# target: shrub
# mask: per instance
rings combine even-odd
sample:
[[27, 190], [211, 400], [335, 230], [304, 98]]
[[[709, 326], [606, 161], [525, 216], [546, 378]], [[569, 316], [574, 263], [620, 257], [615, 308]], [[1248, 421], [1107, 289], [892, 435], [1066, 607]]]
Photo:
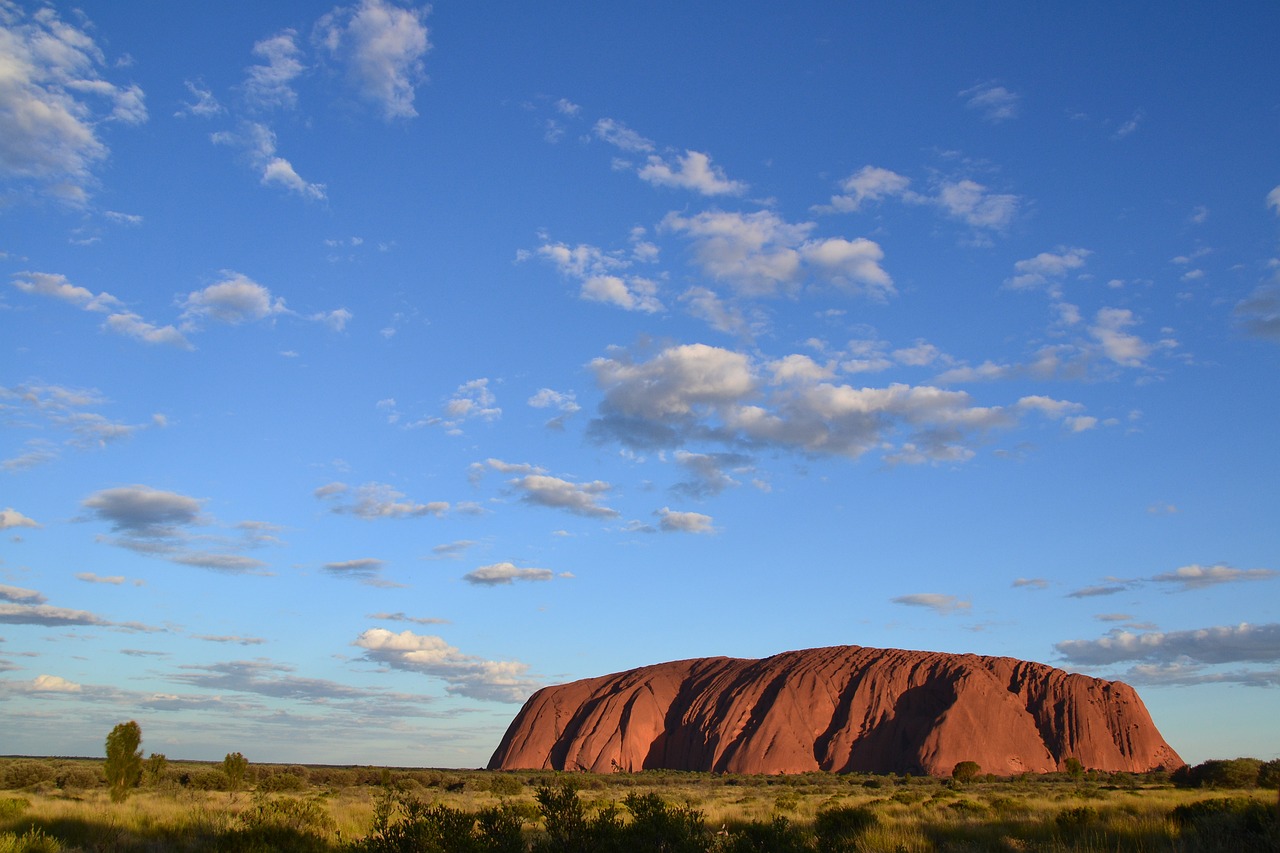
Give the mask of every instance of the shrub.
[[57, 770], [54, 766], [46, 762], [37, 760], [18, 760], [10, 763], [4, 770], [4, 787], [10, 789], [30, 788], [55, 779]]
[[231, 791], [238, 791], [243, 787], [248, 770], [249, 763], [239, 751], [225, 755], [222, 764], [222, 770]]
[[1257, 781], [1258, 787], [1273, 789], [1280, 788], [1280, 759], [1276, 759], [1263, 763], [1259, 769]]
[[851, 851], [856, 849], [856, 840], [867, 831], [878, 823], [877, 815], [867, 807], [842, 806], [822, 810], [817, 813], [814, 827], [819, 849], [826, 851]]
[[65, 790], [81, 790], [95, 788], [101, 783], [102, 779], [96, 769], [78, 764], [73, 764], [62, 768], [57, 772], [56, 783], [58, 788]]
[[270, 792], [302, 791], [307, 787], [307, 782], [299, 776], [291, 772], [274, 773], [261, 779], [257, 786], [257, 791]]
[[722, 848], [727, 853], [802, 853], [806, 853], [811, 849], [803, 833], [784, 817], [774, 817], [772, 822], [755, 821], [736, 827], [730, 831]]
[[1060, 830], [1070, 830], [1077, 829], [1098, 821], [1099, 815], [1097, 810], [1089, 806], [1081, 806], [1067, 809], [1057, 814], [1055, 818], [1055, 823]]
[[1215, 849], [1229, 849], [1236, 853], [1247, 851], [1273, 851], [1280, 848], [1280, 819], [1270, 805], [1242, 797], [1234, 797], [1200, 801], [1179, 806], [1170, 813], [1170, 819], [1184, 831], [1212, 843]]
[[59, 841], [46, 835], [39, 829], [31, 828], [24, 835], [19, 836], [13, 833], [0, 833], [0, 853], [62, 853], [64, 847]]
[[1206, 761], [1193, 767], [1185, 766], [1176, 771], [1172, 777], [1175, 784], [1184, 787], [1230, 788], [1234, 789], [1251, 788], [1258, 786], [1264, 765], [1259, 759], [1243, 758], [1226, 760], [1217, 759]]
[[624, 800], [624, 804], [631, 813], [633, 820], [622, 832], [623, 848], [630, 850], [652, 850], [667, 853], [700, 853], [708, 848], [708, 837], [702, 812], [687, 806], [673, 807], [666, 804], [656, 793], [642, 794], [631, 792]]
[[980, 766], [977, 762], [968, 760], [957, 763], [954, 767], [952, 773], [952, 779], [961, 783], [965, 783], [973, 780], [982, 771]]

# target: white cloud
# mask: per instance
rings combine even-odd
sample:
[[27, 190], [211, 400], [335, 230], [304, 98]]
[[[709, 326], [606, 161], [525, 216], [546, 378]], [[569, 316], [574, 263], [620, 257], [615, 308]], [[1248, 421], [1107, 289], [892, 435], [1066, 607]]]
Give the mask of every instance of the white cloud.
[[767, 329], [767, 321], [761, 312], [745, 310], [739, 305], [731, 304], [721, 299], [714, 291], [702, 286], [693, 286], [679, 296], [680, 301], [685, 304], [690, 315], [706, 322], [715, 330], [740, 337], [748, 341], [752, 340]]
[[620, 355], [596, 359], [589, 365], [605, 395], [589, 431], [598, 439], [612, 439], [637, 449], [675, 447], [694, 440], [775, 448], [809, 454], [857, 457], [874, 448], [890, 451], [895, 441], [912, 445], [915, 452], [899, 461], [951, 460], [971, 455], [968, 445], [990, 429], [1016, 423], [1018, 409], [975, 406], [967, 394], [925, 386], [896, 384], [883, 388], [857, 388], [797, 375], [775, 384], [765, 383], [748, 355], [701, 344], [670, 347], [646, 362], [636, 363]]
[[959, 92], [959, 96], [967, 98], [965, 107], [981, 112], [986, 120], [997, 123], [1017, 116], [1019, 96], [1003, 87], [989, 82]]
[[950, 615], [955, 613], [969, 610], [971, 606], [970, 602], [958, 599], [956, 596], [936, 593], [919, 593], [900, 596], [890, 599], [894, 603], [909, 606], [920, 607], [932, 610], [942, 615]]
[[57, 299], [86, 311], [108, 313], [119, 309], [122, 303], [117, 298], [106, 292], [95, 294], [86, 288], [70, 283], [64, 275], [39, 272], [21, 272], [14, 274], [12, 284], [24, 293]]
[[975, 228], [1003, 231], [1011, 224], [1018, 211], [1020, 200], [1016, 195], [991, 192], [986, 186], [968, 179], [944, 182], [939, 187], [934, 202], [949, 216]]
[[71, 205], [84, 205], [95, 181], [93, 171], [108, 156], [108, 149], [97, 133], [103, 122], [142, 123], [147, 117], [142, 90], [135, 85], [121, 86], [107, 81], [100, 75], [107, 61], [89, 32], [62, 20], [52, 7], [44, 6], [28, 13], [18, 6], [6, 3], [2, 9], [4, 26], [0, 26], [0, 55], [3, 59], [0, 74], [0, 177], [31, 184], [48, 196]]
[[715, 211], [702, 212], [687, 218], [675, 213], [667, 214], [662, 223], [662, 228], [688, 236], [693, 241], [695, 260], [705, 273], [715, 279], [728, 283], [745, 296], [766, 296], [793, 292], [808, 278], [836, 285], [850, 292], [880, 299], [895, 292], [891, 279], [879, 265], [884, 253], [877, 244], [864, 238], [849, 240], [842, 238], [808, 239], [815, 222], [789, 223], [771, 211], [763, 210], [749, 214]]
[[175, 117], [193, 116], [203, 118], [209, 118], [223, 114], [226, 110], [209, 89], [205, 87], [202, 81], [192, 81], [188, 80], [183, 83], [194, 100], [183, 104], [180, 110], [175, 113]]
[[[265, 64], [255, 64], [248, 69], [244, 89], [245, 98], [251, 107], [260, 110], [291, 109], [297, 106], [297, 95], [292, 86], [293, 81], [306, 69], [301, 60], [302, 51], [297, 44], [297, 31], [287, 29], [276, 35], [258, 42], [253, 46], [253, 54], [265, 60]], [[198, 99], [197, 103], [203, 103], [196, 90], [192, 90]]]
[[1044, 589], [1049, 586], [1049, 582], [1041, 578], [1018, 578], [1012, 583], [1012, 587], [1019, 588]]
[[1134, 113], [1132, 117], [1121, 125], [1114, 134], [1114, 139], [1123, 139], [1133, 134], [1138, 128], [1140, 123], [1144, 117], [1144, 113], [1140, 110]]
[[158, 490], [142, 484], [99, 491], [84, 500], [82, 506], [93, 511], [98, 518], [111, 524], [114, 530], [134, 536], [148, 538], [171, 536], [176, 527], [193, 524], [201, 519], [202, 501], [173, 492]]
[[468, 381], [459, 386], [452, 396], [445, 404], [443, 417], [427, 418], [410, 426], [441, 425], [451, 435], [462, 435], [461, 425], [464, 421], [477, 418], [487, 421], [492, 421], [501, 417], [502, 409], [496, 405], [496, 397], [489, 388], [489, 379], [483, 377]]
[[1094, 324], [1090, 326], [1089, 331], [1099, 344], [1104, 355], [1117, 364], [1129, 367], [1142, 367], [1153, 349], [1150, 345], [1137, 336], [1123, 330], [1138, 323], [1129, 309], [1103, 308], [1097, 312]]
[[1060, 282], [1072, 271], [1083, 267], [1092, 251], [1073, 247], [1059, 247], [1053, 252], [1043, 252], [1032, 258], [1018, 261], [1014, 264], [1015, 275], [1005, 280], [1005, 285], [1013, 289], [1046, 288], [1053, 296], [1061, 296]]
[[1275, 663], [1280, 660], [1280, 623], [1257, 625], [1242, 623], [1234, 626], [1218, 626], [1194, 630], [1138, 633], [1117, 629], [1096, 640], [1074, 640], [1057, 643], [1054, 648], [1070, 662], [1079, 665], [1105, 665], [1125, 661], [1143, 661], [1155, 663], [1174, 663], [1185, 660], [1206, 664], [1249, 662]]
[[681, 511], [676, 511], [664, 506], [655, 513], [659, 519], [659, 528], [664, 532], [680, 532], [698, 534], [712, 533], [716, 532], [711, 516], [697, 512]]
[[449, 510], [449, 503], [442, 501], [423, 503], [407, 500], [405, 495], [388, 484], [370, 482], [350, 490], [344, 483], [331, 483], [316, 490], [314, 494], [318, 499], [326, 500], [350, 495], [332, 506], [331, 511], [338, 514], [350, 514], [366, 520], [397, 518], [439, 517]]
[[1192, 564], [1177, 569], [1173, 572], [1158, 574], [1150, 579], [1155, 582], [1176, 584], [1184, 591], [1200, 589], [1221, 584], [1255, 580], [1267, 580], [1280, 576], [1280, 572], [1268, 569], [1237, 569], [1224, 564], [1204, 565]]
[[738, 486], [739, 482], [725, 472], [749, 473], [754, 469], [751, 457], [736, 453], [695, 453], [679, 450], [674, 455], [675, 462], [689, 472], [691, 479], [680, 482], [672, 487], [674, 491], [696, 498], [704, 498], [716, 495], [728, 488]]
[[629, 153], [647, 153], [653, 151], [655, 147], [653, 142], [644, 138], [621, 122], [608, 118], [598, 120], [593, 129], [593, 133], [596, 137]]
[[122, 312], [108, 316], [103, 327], [114, 333], [133, 338], [147, 344], [172, 346], [182, 349], [191, 350], [195, 348], [180, 330], [171, 325], [159, 326], [149, 322], [133, 312]]
[[520, 499], [529, 504], [564, 510], [582, 516], [607, 518], [619, 516], [618, 511], [601, 504], [612, 487], [608, 483], [601, 481], [577, 483], [544, 474], [531, 473], [508, 482], [521, 494]]
[[879, 201], [885, 198], [898, 197], [914, 201], [917, 197], [908, 191], [910, 179], [888, 169], [867, 165], [841, 182], [840, 187], [844, 194], [832, 196], [829, 208], [821, 208], [842, 212], [857, 212], [865, 201]]
[[711, 164], [709, 155], [688, 149], [684, 155], [675, 157], [679, 167], [675, 168], [664, 159], [656, 155], [650, 155], [647, 164], [638, 170], [638, 176], [643, 180], [654, 185], [693, 190], [707, 196], [728, 195], [742, 195], [748, 187], [744, 182], [727, 179], [720, 167]]
[[323, 323], [335, 332], [340, 332], [344, 331], [347, 324], [354, 316], [350, 311], [344, 308], [339, 308], [325, 312], [320, 312], [309, 315], [308, 319], [317, 322]]
[[224, 280], [189, 294], [183, 303], [183, 319], [185, 328], [192, 328], [199, 320], [211, 320], [233, 325], [270, 318], [277, 315], [291, 313], [282, 298], [274, 297], [266, 287], [237, 272], [223, 271]]
[[406, 9], [384, 0], [361, 0], [358, 6], [340, 7], [323, 16], [316, 25], [317, 42], [328, 54], [345, 64], [348, 79], [362, 98], [380, 107], [385, 119], [412, 118], [418, 114], [414, 107], [415, 87], [425, 79], [423, 58], [431, 47], [425, 22], [429, 7]]
[[612, 275], [592, 276], [582, 281], [580, 295], [584, 300], [609, 304], [630, 311], [641, 311], [647, 313], [656, 313], [665, 310], [664, 305], [656, 298], [657, 287], [656, 283], [648, 279], [632, 276], [625, 279]]
[[513, 703], [523, 702], [536, 688], [537, 684], [526, 677], [528, 665], [517, 661], [501, 662], [486, 660], [463, 652], [447, 643], [441, 636], [420, 635], [408, 630], [396, 634], [381, 627], [364, 631], [353, 644], [365, 650], [365, 658], [392, 668], [419, 673], [444, 680], [448, 693], [476, 699]]
[[4, 530], [22, 527], [38, 528], [42, 526], [39, 523], [10, 507], [0, 511], [0, 530]]
[[650, 279], [630, 274], [620, 274], [633, 264], [631, 260], [586, 244], [571, 247], [562, 243], [545, 243], [537, 249], [537, 255], [553, 263], [562, 274], [579, 282], [580, 298], [589, 301], [611, 304], [624, 310], [654, 313], [666, 310], [657, 296], [657, 284]]
[[563, 429], [567, 419], [581, 409], [576, 400], [573, 392], [558, 392], [548, 388], [542, 388], [526, 401], [529, 406], [542, 409], [551, 408], [558, 410], [559, 414], [547, 421], [545, 425], [549, 428], [558, 429]]
[[239, 147], [246, 152], [250, 166], [259, 173], [261, 183], [265, 186], [275, 185], [311, 200], [320, 201], [326, 199], [326, 188], [324, 184], [308, 182], [299, 175], [290, 161], [277, 155], [277, 140], [274, 131], [265, 125], [257, 122], [243, 122], [238, 132], [222, 131], [212, 134], [211, 139], [214, 143]]
[[553, 572], [547, 569], [535, 568], [519, 568], [509, 562], [501, 562], [494, 564], [482, 566], [464, 575], [463, 580], [474, 585], [487, 586], [510, 585], [515, 581], [529, 581], [533, 582], [548, 581], [553, 578]]
[[31, 692], [54, 693], [79, 693], [82, 689], [81, 685], [57, 676], [40, 674], [31, 682]]
[[1279, 185], [1270, 191], [1266, 197], [1266, 205], [1271, 208], [1274, 208], [1278, 215], [1280, 212], [1280, 185]]

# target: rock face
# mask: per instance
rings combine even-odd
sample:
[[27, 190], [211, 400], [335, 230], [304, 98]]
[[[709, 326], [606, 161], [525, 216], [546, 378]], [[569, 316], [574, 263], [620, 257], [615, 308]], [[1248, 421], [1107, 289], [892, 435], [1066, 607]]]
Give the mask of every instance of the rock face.
[[1185, 764], [1158, 732], [1141, 700], [1129, 685], [1073, 674], [1042, 664], [1007, 658], [843, 646], [788, 652], [757, 661], [719, 657], [670, 662], [541, 689], [528, 700], [511, 725], [489, 763], [490, 769], [624, 770], [663, 769], [772, 774], [820, 771], [949, 775], [957, 762], [975, 760], [983, 771], [1002, 775], [1059, 770], [1069, 756], [1091, 769], [1139, 772]]

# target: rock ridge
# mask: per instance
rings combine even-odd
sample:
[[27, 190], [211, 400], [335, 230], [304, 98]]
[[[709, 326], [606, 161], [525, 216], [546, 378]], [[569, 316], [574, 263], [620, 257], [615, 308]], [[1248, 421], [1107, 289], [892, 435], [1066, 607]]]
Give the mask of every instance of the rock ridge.
[[1125, 683], [1094, 678], [1015, 658], [842, 646], [785, 652], [760, 660], [714, 657], [672, 661], [541, 689], [529, 698], [509, 727], [488, 765], [492, 769], [547, 769], [601, 772], [655, 769], [772, 774], [823, 771], [948, 775], [959, 761], [977, 761], [984, 771], [1003, 775], [1060, 770], [1071, 756], [1090, 769], [1137, 772], [1180, 767], [1184, 762], [1160, 735], [1136, 691]]

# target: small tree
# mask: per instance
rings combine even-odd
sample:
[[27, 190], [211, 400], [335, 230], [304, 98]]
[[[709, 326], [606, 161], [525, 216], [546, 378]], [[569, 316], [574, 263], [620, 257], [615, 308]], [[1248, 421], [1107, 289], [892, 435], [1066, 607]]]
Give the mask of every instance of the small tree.
[[153, 753], [149, 757], [145, 766], [145, 775], [149, 784], [154, 786], [160, 783], [167, 765], [167, 757], [162, 753]]
[[127, 798], [133, 787], [137, 786], [142, 773], [141, 730], [137, 722], [130, 721], [115, 726], [107, 736], [105, 747], [106, 751], [105, 774], [113, 802], [121, 802]]
[[1084, 773], [1084, 767], [1081, 761], [1077, 758], [1073, 756], [1068, 756], [1063, 763], [1063, 768], [1070, 777], [1077, 780], [1083, 777]]
[[952, 777], [956, 782], [965, 783], [971, 781], [981, 773], [981, 766], [975, 761], [968, 760], [957, 763], [953, 769], [952, 773]]
[[222, 764], [222, 769], [227, 778], [229, 787], [232, 792], [239, 791], [244, 783], [248, 766], [248, 762], [240, 752], [226, 754]]

